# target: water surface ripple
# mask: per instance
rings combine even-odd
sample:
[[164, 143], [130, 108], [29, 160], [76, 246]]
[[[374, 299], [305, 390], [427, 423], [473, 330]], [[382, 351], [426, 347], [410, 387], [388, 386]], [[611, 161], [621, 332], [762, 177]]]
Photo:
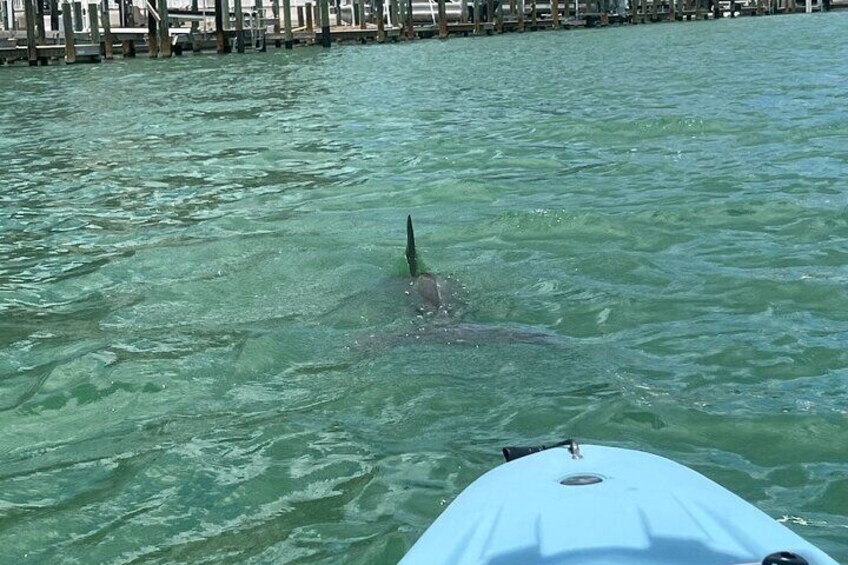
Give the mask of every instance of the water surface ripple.
[[[846, 13], [417, 42], [413, 44], [276, 51], [262, 55], [125, 61], [95, 66], [4, 69], [0, 74], [0, 548], [1, 563], [394, 563], [461, 488], [498, 462], [499, 446], [567, 437], [657, 452], [693, 467], [785, 522], [843, 562], [848, 562], [848, 133]], [[429, 269], [454, 275], [463, 287], [461, 325], [433, 327], [417, 318], [403, 291], [404, 216], [415, 215], [420, 247]]]

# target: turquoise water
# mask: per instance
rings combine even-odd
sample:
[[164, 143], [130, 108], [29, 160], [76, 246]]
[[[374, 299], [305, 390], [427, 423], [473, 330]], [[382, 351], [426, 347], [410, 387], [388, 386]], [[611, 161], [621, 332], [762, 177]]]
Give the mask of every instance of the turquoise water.
[[[848, 82], [848, 12], [337, 48], [270, 52], [263, 55], [126, 61], [96, 66], [0, 69], [0, 563], [394, 563], [464, 485], [499, 462], [501, 445], [570, 438], [655, 452], [687, 464], [733, 490], [841, 560], [848, 563], [848, 117], [843, 90]], [[431, 270], [452, 275], [460, 285], [458, 321], [437, 323], [416, 316], [402, 279], [406, 213], [413, 213], [421, 256]]]

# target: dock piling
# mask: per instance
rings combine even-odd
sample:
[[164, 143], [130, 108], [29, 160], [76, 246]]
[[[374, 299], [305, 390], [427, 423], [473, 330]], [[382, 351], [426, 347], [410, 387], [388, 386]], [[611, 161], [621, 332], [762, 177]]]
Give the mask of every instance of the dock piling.
[[473, 9], [474, 13], [474, 34], [478, 36], [481, 35], [481, 21], [480, 4], [480, 0], [474, 0], [474, 5]]
[[397, 15], [397, 27], [400, 29], [401, 33], [406, 34], [406, 9], [408, 0], [395, 0], [398, 6]]
[[35, 28], [36, 26], [35, 22], [36, 16], [35, 11], [35, 7], [32, 0], [24, 0], [24, 7], [26, 31], [27, 54], [28, 64], [35, 67], [38, 63], [37, 46], [36, 32]]
[[[199, 22], [195, 21], [192, 21], [190, 34], [192, 53], [197, 54], [201, 52], [202, 43], [200, 33]], [[199, 11], [198, 0], [192, 0], [191, 5], [191, 9], [195, 12]], [[109, 0], [103, 0], [107, 2]]]
[[321, 43], [324, 48], [330, 48], [332, 39], [331, 36], [330, 27], [329, 0], [319, 0], [321, 27]]
[[168, 6], [167, 0], [158, 0], [159, 27], [158, 29], [159, 41], [160, 42], [158, 58], [170, 58], [172, 54], [172, 48], [169, 25]]
[[265, 8], [262, 0], [255, 0], [251, 28], [253, 31], [254, 43], [253, 47], [261, 52], [265, 51], [264, 33], [265, 33], [264, 19]]
[[146, 0], [147, 15], [148, 23], [148, 54], [149, 58], [156, 58], [158, 55], [159, 42], [158, 41], [158, 24], [154, 10], [151, 4], [151, 0]]
[[[280, 5], [279, 0], [272, 0], [272, 13], [274, 20], [274, 26], [273, 30], [275, 35], [279, 35], [281, 31], [280, 20]], [[275, 39], [275, 47], [279, 48], [281, 45], [280, 39]]]
[[284, 37], [284, 43], [285, 49], [293, 49], [292, 21], [291, 14], [291, 0], [283, 0]]
[[305, 4], [306, 22], [306, 31], [310, 33], [314, 32], [313, 19], [313, 14], [312, 5], [310, 1]]
[[386, 36], [385, 30], [384, 13], [384, 0], [375, 0], [377, 5], [377, 42], [382, 44], [385, 40]]
[[216, 48], [217, 54], [221, 55], [226, 53], [226, 40], [223, 27], [223, 21], [224, 17], [222, 0], [215, 0], [214, 11], [215, 9], [215, 26]]
[[[46, 45], [46, 34], [44, 22], [44, 0], [35, 0], [35, 6], [36, 29], [37, 41], [37, 45]], [[45, 65], [47, 62], [45, 57], [41, 57], [39, 62]]]
[[551, 0], [551, 7], [552, 29], [559, 29], [559, 5], [558, 0]]
[[400, 21], [399, 16], [398, 8], [399, 8], [398, 0], [390, 0], [389, 9], [389, 20], [391, 27], [395, 28], [398, 27], [398, 22]]
[[447, 36], [447, 30], [446, 7], [446, 0], [438, 0], [438, 37], [441, 39], [445, 39]]
[[235, 20], [236, 42], [236, 50], [239, 54], [243, 54], [245, 50], [244, 15], [241, 0], [234, 0], [234, 6], [236, 21]]
[[81, 2], [73, 2], [73, 22], [75, 31], [83, 31], [82, 6]]
[[101, 8], [102, 10], [102, 23], [104, 34], [103, 41], [104, 39], [104, 55], [107, 60], [112, 60], [114, 57], [113, 40], [111, 32], [111, 27], [110, 14], [108, 0], [102, 0]]
[[70, 3], [66, 0], [62, 4], [62, 16], [64, 32], [65, 48], [65, 60], [66, 64], [72, 64], [76, 62], [75, 37]]
[[360, 29], [366, 29], [365, 10], [365, 0], [361, 0], [358, 4], [359, 24]]
[[92, 4], [90, 3], [87, 10], [89, 22], [89, 31], [91, 44], [100, 45], [101, 41], [99, 30], [98, 13], [98, 8], [96, 4]]
[[50, 31], [59, 31], [59, 2], [56, 0], [49, 0], [50, 4]]
[[514, 3], [517, 5], [518, 19], [518, 32], [524, 32], [525, 28], [524, 7], [525, 5], [524, 0], [518, 0]]

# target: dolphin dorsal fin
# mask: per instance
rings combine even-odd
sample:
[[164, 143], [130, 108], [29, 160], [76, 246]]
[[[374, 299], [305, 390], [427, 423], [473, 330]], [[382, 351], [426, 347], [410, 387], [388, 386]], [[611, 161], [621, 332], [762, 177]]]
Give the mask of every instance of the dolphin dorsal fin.
[[406, 257], [410, 273], [410, 276], [414, 278], [418, 276], [418, 263], [416, 251], [413, 227], [411, 215], [408, 215], [406, 224], [407, 236]]

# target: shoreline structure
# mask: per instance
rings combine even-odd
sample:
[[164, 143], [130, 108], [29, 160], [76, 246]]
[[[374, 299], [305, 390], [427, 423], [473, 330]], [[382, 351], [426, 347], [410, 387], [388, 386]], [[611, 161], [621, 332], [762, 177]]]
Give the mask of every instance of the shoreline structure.
[[289, 49], [297, 45], [320, 45], [328, 49], [334, 42], [400, 41], [424, 38], [498, 34], [502, 33], [596, 27], [798, 13], [848, 8], [848, 0], [405, 0], [268, 0], [271, 6], [265, 6], [262, 0], [244, 0], [252, 5], [243, 5], [241, 0], [183, 0], [191, 5], [174, 6], [179, 0], [131, 0], [102, 0], [84, 5], [81, 1], [55, 0], [0, 0], [0, 66], [10, 66], [21, 60], [31, 66], [59, 63], [69, 64], [135, 57], [140, 53], [152, 58], [168, 58], [186, 53], [266, 51], [268, 44]]

